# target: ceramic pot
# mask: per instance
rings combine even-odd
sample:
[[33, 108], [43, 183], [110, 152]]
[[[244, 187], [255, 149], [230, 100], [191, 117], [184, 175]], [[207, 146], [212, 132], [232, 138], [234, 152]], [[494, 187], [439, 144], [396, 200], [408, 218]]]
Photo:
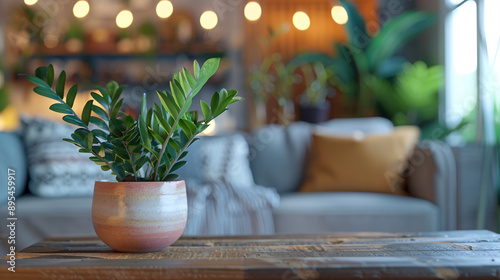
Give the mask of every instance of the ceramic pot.
[[157, 182], [102, 182], [96, 181], [94, 189], [92, 211], [93, 226], [98, 236], [103, 242], [116, 251], [129, 252], [145, 252], [162, 250], [175, 242], [183, 233], [187, 219], [187, 201], [185, 181]]

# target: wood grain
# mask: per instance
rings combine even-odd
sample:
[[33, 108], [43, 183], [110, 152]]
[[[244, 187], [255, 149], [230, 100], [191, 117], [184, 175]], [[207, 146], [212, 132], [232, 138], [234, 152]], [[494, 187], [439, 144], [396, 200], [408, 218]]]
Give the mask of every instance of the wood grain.
[[275, 236], [207, 237], [183, 237], [171, 246], [160, 252], [144, 253], [123, 253], [115, 252], [96, 238], [49, 238], [16, 254], [16, 273], [12, 273], [7, 270], [6, 257], [0, 265], [0, 279], [202, 279], [383, 279], [500, 279], [500, 235], [487, 231], [454, 231], [450, 232], [397, 234], [383, 233], [365, 233], [317, 235]]

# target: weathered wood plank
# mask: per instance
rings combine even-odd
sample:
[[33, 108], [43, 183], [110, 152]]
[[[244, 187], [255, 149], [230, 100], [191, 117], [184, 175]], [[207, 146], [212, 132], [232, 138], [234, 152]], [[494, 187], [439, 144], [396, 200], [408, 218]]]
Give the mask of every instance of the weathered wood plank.
[[95, 238], [49, 238], [16, 254], [16, 273], [9, 273], [5, 262], [0, 265], [0, 279], [202, 279], [389, 279], [500, 279], [500, 235], [487, 231], [457, 231], [453, 232], [392, 234], [384, 233], [369, 233], [313, 235], [277, 236], [197, 237], [183, 237], [173, 245], [160, 252], [133, 254], [115, 252]]

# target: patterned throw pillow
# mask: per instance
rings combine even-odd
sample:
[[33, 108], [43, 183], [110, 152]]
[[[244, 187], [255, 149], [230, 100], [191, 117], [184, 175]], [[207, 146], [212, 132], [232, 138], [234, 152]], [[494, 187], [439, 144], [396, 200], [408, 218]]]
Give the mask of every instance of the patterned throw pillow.
[[240, 134], [216, 136], [206, 136], [202, 137], [189, 148], [189, 152], [186, 159], [189, 163], [177, 172], [181, 177], [181, 179], [193, 179], [201, 183], [208, 183], [221, 182], [230, 184], [236, 187], [251, 187], [255, 185], [249, 162], [249, 148], [246, 139]]
[[58, 123], [40, 119], [24, 119], [23, 124], [24, 140], [26, 148], [28, 160], [29, 178], [29, 190], [34, 194], [39, 196], [48, 197], [81, 196], [92, 195], [95, 181], [114, 181], [115, 177], [109, 172], [104, 172], [99, 167], [89, 160], [89, 154], [83, 154], [78, 152], [78, 148], [72, 144], [62, 141], [63, 138], [68, 138], [74, 131], [74, 127], [63, 123]]

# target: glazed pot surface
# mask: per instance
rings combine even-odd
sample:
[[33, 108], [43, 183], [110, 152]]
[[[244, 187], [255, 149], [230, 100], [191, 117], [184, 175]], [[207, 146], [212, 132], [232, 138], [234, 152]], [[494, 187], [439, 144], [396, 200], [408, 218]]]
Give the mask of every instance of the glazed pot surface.
[[185, 181], [157, 182], [102, 182], [96, 181], [94, 189], [92, 212], [92, 217], [94, 228], [99, 238], [110, 247], [117, 251], [130, 252], [142, 252], [157, 251], [165, 248], [174, 243], [183, 233], [187, 219], [187, 202]]

